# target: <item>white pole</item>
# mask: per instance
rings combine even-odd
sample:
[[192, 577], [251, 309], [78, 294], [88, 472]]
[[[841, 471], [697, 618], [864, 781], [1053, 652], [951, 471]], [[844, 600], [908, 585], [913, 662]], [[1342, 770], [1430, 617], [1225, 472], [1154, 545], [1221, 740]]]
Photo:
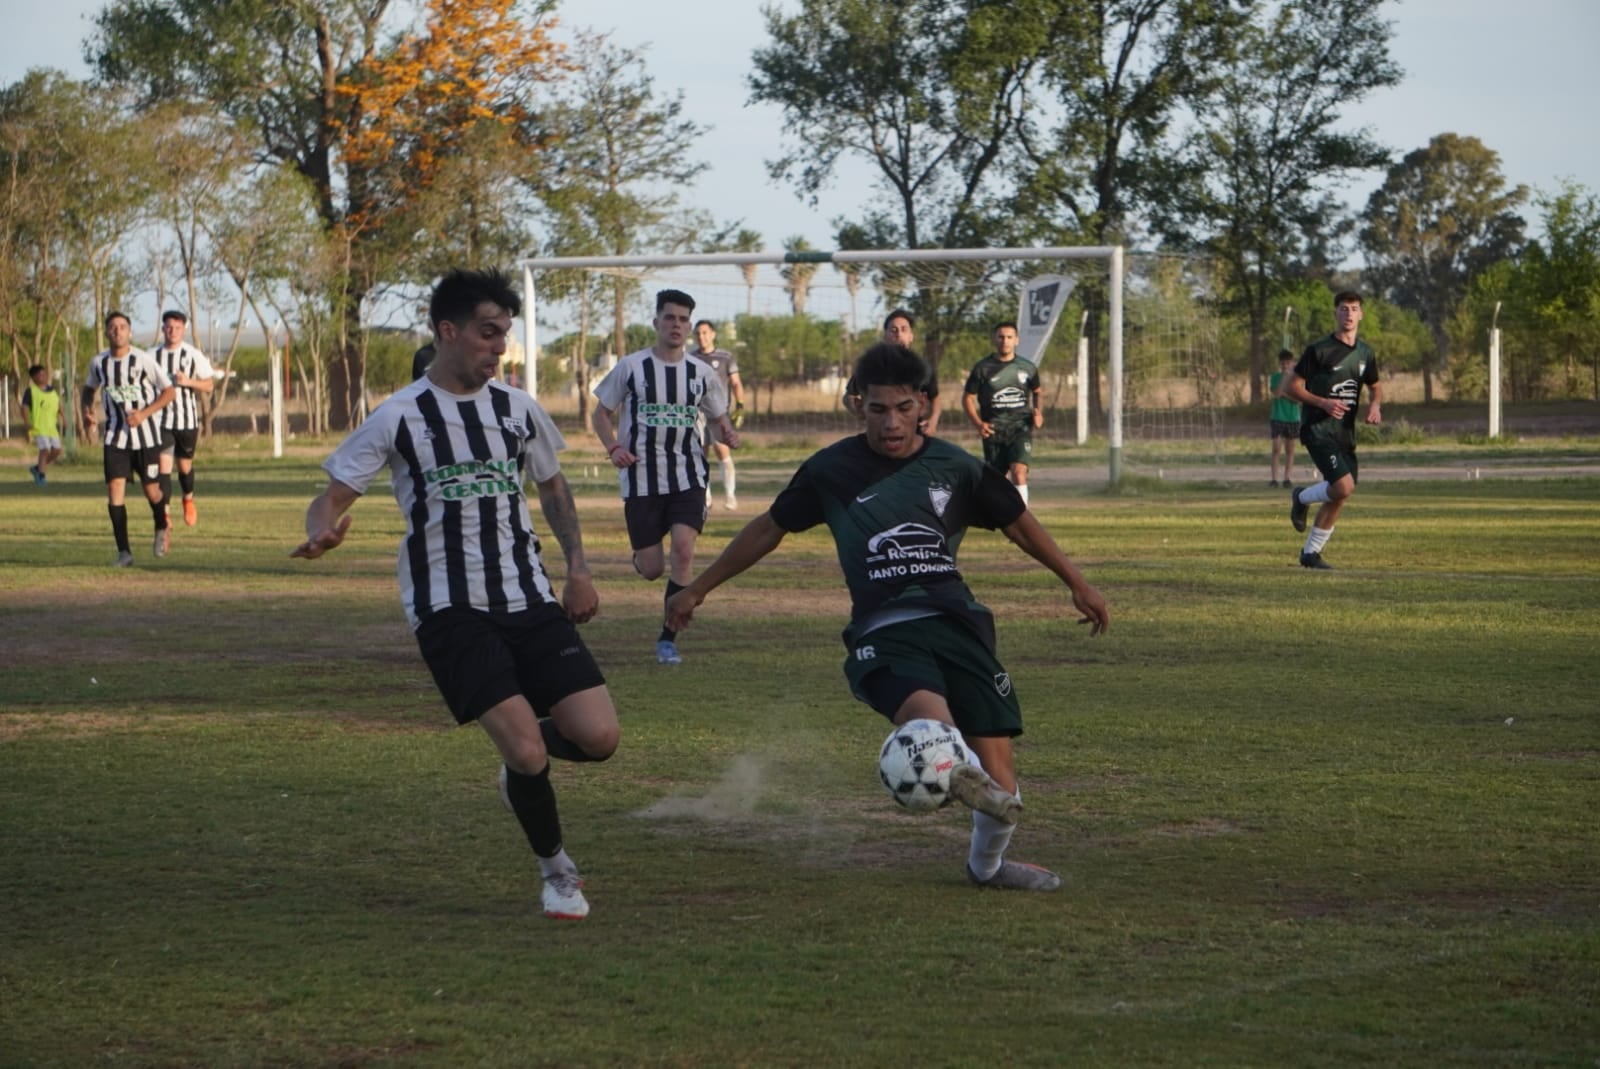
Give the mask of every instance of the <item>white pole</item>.
[[1489, 367], [1488, 371], [1489, 383], [1489, 421], [1488, 436], [1492, 439], [1500, 436], [1502, 411], [1501, 398], [1501, 369], [1500, 331], [1497, 325], [1500, 302], [1496, 303], [1489, 333]]
[[270, 391], [270, 417], [272, 440], [272, 457], [279, 458], [283, 457], [283, 419], [282, 352], [273, 344], [273, 338], [269, 336], [268, 343]]
[[1089, 340], [1086, 334], [1088, 315], [1085, 311], [1080, 327], [1080, 333], [1077, 343], [1077, 367], [1076, 444], [1081, 446], [1086, 443], [1089, 431], [1089, 408], [1091, 395], [1088, 382], [1089, 370]]
[[524, 303], [523, 316], [525, 369], [524, 378], [527, 392], [536, 398], [538, 392], [536, 334], [536, 298], [531, 267], [524, 265], [523, 270]]
[[1120, 484], [1121, 453], [1123, 442], [1123, 295], [1124, 251], [1120, 245], [1110, 250], [1109, 319], [1109, 396], [1108, 433], [1110, 441], [1109, 456], [1109, 481], [1112, 486]]

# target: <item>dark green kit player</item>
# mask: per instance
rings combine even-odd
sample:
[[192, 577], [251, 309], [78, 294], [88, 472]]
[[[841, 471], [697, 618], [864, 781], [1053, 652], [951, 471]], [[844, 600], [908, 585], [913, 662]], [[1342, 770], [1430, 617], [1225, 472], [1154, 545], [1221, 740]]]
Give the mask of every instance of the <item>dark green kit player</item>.
[[1369, 401], [1364, 422], [1375, 425], [1381, 423], [1381, 393], [1377, 360], [1371, 348], [1356, 336], [1363, 313], [1361, 295], [1348, 290], [1335, 296], [1335, 333], [1310, 345], [1301, 356], [1282, 392], [1302, 405], [1300, 439], [1323, 478], [1317, 485], [1291, 490], [1291, 522], [1297, 531], [1305, 531], [1310, 504], [1321, 503], [1299, 557], [1303, 568], [1331, 569], [1321, 556], [1343, 506], [1355, 490], [1358, 477], [1356, 450], [1356, 410], [1362, 385], [1367, 386]]
[[1016, 356], [1018, 333], [1016, 325], [1009, 321], [998, 324], [993, 331], [995, 352], [978, 363], [969, 374], [963, 393], [963, 407], [969, 419], [978, 431], [983, 445], [985, 463], [1012, 481], [1026, 505], [1029, 499], [1027, 480], [1031, 460], [1033, 431], [1043, 424], [1041, 385], [1038, 368], [1030, 361]]
[[927, 368], [919, 356], [897, 345], [879, 344], [857, 361], [855, 380], [861, 386], [864, 432], [823, 449], [807, 459], [769, 509], [746, 526], [706, 570], [666, 602], [668, 627], [683, 628], [709, 593], [775, 551], [786, 535], [826, 523], [832, 535], [853, 604], [846, 632], [845, 672], [853, 694], [897, 725], [924, 717], [957, 727], [974, 762], [952, 774], [952, 795], [975, 810], [967, 876], [981, 886], [1053, 891], [1061, 881], [1046, 869], [1003, 859], [1020, 809], [1012, 740], [1022, 732], [1021, 711], [1010, 677], [997, 658], [991, 613], [975, 600], [956, 566], [957, 550], [968, 527], [996, 528], [1066, 583], [1080, 617], [1096, 636], [1109, 625], [1109, 610], [1101, 594], [1088, 583], [1005, 480], [964, 450], [918, 431]]

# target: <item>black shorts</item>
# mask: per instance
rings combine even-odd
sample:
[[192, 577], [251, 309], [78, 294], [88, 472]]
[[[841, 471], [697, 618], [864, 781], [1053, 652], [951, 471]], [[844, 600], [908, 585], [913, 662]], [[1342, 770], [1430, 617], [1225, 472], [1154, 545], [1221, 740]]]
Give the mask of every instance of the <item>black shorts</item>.
[[1033, 437], [1031, 426], [1014, 428], [999, 428], [988, 438], [982, 440], [985, 465], [994, 470], [1006, 475], [1014, 465], [1031, 466]]
[[548, 717], [554, 705], [573, 694], [606, 684], [603, 675], [572, 623], [558, 604], [543, 603], [530, 609], [510, 614], [495, 614], [467, 608], [451, 607], [427, 616], [415, 632], [419, 647], [439, 690], [457, 723], [473, 722], [499, 703], [519, 694], [525, 697], [539, 717]]
[[125, 449], [107, 445], [103, 451], [103, 469], [105, 482], [110, 482], [117, 479], [126, 480], [137, 477], [143, 485], [149, 485], [159, 481], [159, 463], [161, 448], [157, 446], [140, 449]]
[[1335, 482], [1347, 474], [1355, 482], [1359, 482], [1359, 464], [1356, 454], [1354, 436], [1330, 421], [1311, 425], [1302, 425], [1301, 442], [1320, 474], [1329, 482]]
[[1290, 421], [1270, 420], [1270, 433], [1272, 439], [1282, 439], [1299, 440], [1300, 425], [1299, 421]]
[[163, 433], [165, 437], [164, 451], [172, 453], [178, 458], [191, 459], [195, 456], [198, 438], [198, 428], [192, 428], [186, 429], [166, 428]]
[[675, 525], [686, 525], [698, 532], [702, 532], [707, 513], [707, 497], [705, 487], [661, 495], [638, 496], [627, 498], [624, 503], [624, 512], [631, 548], [637, 550], [659, 545]]
[[968, 628], [948, 616], [938, 615], [891, 624], [858, 637], [850, 648], [843, 668], [853, 695], [890, 720], [914, 691], [925, 690], [945, 696], [958, 729], [972, 737], [1014, 737], [1023, 733], [1020, 705], [1007, 670]]

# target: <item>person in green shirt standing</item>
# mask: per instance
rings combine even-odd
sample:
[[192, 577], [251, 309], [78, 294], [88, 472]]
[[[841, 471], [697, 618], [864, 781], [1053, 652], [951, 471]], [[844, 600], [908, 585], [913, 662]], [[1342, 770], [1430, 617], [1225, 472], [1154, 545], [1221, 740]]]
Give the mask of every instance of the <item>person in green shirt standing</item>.
[[1373, 425], [1381, 424], [1381, 393], [1377, 360], [1370, 346], [1356, 336], [1363, 314], [1361, 294], [1346, 290], [1335, 297], [1335, 332], [1307, 347], [1289, 378], [1283, 393], [1304, 405], [1300, 439], [1324, 479], [1309, 487], [1291, 490], [1290, 521], [1296, 531], [1305, 532], [1310, 505], [1321, 504], [1300, 554], [1301, 567], [1323, 570], [1332, 568], [1321, 556], [1344, 504], [1355, 491], [1358, 475], [1356, 451], [1356, 410], [1362, 385], [1367, 387], [1369, 400], [1364, 422]]
[[807, 459], [768, 509], [749, 523], [703, 572], [666, 601], [667, 624], [675, 630], [685, 627], [708, 594], [775, 551], [787, 535], [825, 524], [833, 539], [851, 601], [844, 670], [852, 695], [898, 726], [914, 719], [932, 719], [957, 728], [973, 761], [952, 773], [951, 796], [975, 811], [965, 875], [979, 887], [1055, 891], [1062, 881], [1049, 870], [1004, 858], [1021, 808], [1012, 742], [1023, 730], [1020, 704], [1010, 676], [996, 655], [994, 615], [974, 597], [957, 567], [957, 551], [969, 527], [996, 529], [1065, 584], [1080, 621], [1096, 636], [1110, 625], [1108, 605], [1028, 509], [1013, 485], [958, 445], [925, 435], [918, 425], [926, 404], [927, 366], [919, 356], [899, 345], [886, 343], [872, 347], [856, 362], [854, 378], [861, 390], [863, 433], [828, 446]]
[[32, 385], [24, 389], [20, 397], [21, 408], [28, 425], [28, 432], [38, 451], [36, 463], [28, 469], [36, 485], [45, 485], [47, 481], [45, 470], [49, 464], [59, 459], [63, 453], [62, 440], [65, 426], [60, 403], [60, 395], [50, 381], [48, 371], [43, 365], [35, 364], [28, 369]]
[[1286, 396], [1284, 390], [1295, 365], [1295, 357], [1289, 349], [1281, 349], [1279, 355], [1279, 371], [1269, 377], [1269, 391], [1273, 399], [1269, 419], [1272, 452], [1270, 487], [1279, 488], [1278, 469], [1280, 453], [1283, 461], [1282, 487], [1292, 486], [1292, 472], [1295, 448], [1299, 437], [1301, 414], [1301, 404]]

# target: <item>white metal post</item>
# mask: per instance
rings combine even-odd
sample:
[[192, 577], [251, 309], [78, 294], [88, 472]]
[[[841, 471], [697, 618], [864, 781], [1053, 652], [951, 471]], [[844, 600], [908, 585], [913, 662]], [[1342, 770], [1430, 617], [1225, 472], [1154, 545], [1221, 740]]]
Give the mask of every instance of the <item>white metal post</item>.
[[1489, 414], [1489, 424], [1488, 435], [1491, 439], [1501, 436], [1501, 366], [1500, 331], [1497, 325], [1501, 302], [1496, 302], [1489, 332], [1489, 366], [1488, 370]]
[[269, 419], [271, 424], [272, 442], [272, 456], [280, 459], [283, 455], [284, 443], [282, 369], [282, 352], [274, 343], [274, 339], [269, 335], [268, 344], [270, 389], [269, 387], [270, 407]]
[[1121, 455], [1123, 440], [1123, 298], [1124, 250], [1120, 245], [1110, 250], [1109, 333], [1109, 394], [1110, 408], [1108, 416], [1109, 452], [1109, 482], [1114, 487], [1120, 483]]
[[[1077, 345], [1077, 365], [1076, 444], [1082, 447], [1087, 441], [1089, 430], [1089, 408], [1091, 401], [1091, 392], [1089, 388], [1089, 339], [1081, 327]], [[1085, 327], [1087, 322], [1087, 312], [1083, 318]]]

